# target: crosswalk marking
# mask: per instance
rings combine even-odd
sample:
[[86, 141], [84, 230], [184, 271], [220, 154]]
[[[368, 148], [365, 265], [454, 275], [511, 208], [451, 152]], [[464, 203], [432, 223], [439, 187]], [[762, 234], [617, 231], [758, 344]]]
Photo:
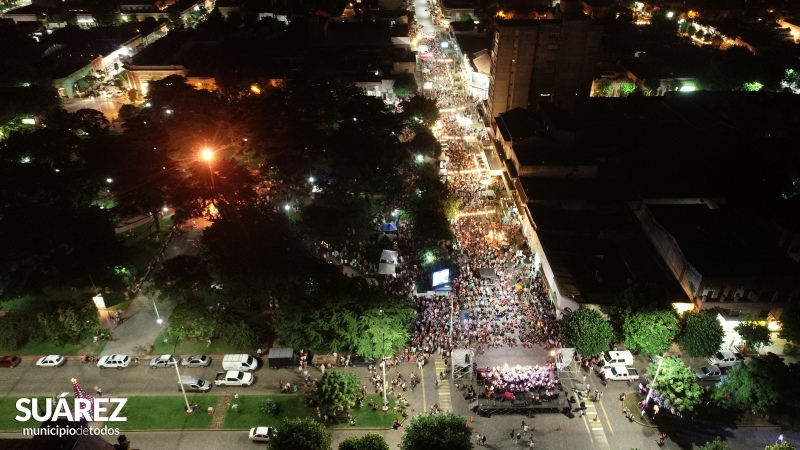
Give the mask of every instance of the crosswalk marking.
[[439, 380], [438, 399], [439, 410], [445, 412], [452, 412], [452, 408], [451, 393], [449, 377], [445, 377], [443, 381], [439, 379], [439, 374], [445, 372], [447, 368], [444, 360], [438, 358], [434, 360], [435, 372], [435, 377]]

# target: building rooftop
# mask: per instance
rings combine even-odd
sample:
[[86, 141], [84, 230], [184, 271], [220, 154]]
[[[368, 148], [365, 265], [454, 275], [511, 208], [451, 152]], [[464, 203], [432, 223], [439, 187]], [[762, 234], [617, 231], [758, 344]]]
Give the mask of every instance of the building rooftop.
[[670, 301], [686, 301], [683, 291], [654, 253], [639, 225], [630, 213], [621, 208], [604, 212], [572, 211], [546, 206], [535, 205], [530, 207], [539, 237], [562, 294], [570, 297], [581, 303], [610, 304], [616, 295], [633, 283], [654, 283], [666, 287]]
[[541, 123], [534, 113], [524, 108], [518, 107], [499, 114], [495, 120], [504, 140], [515, 142], [525, 139], [534, 135], [540, 130], [544, 129]]
[[704, 276], [754, 277], [783, 277], [796, 275], [800, 280], [800, 266], [781, 250], [772, 238], [752, 216], [734, 208], [711, 209], [704, 205], [647, 205], [654, 218], [675, 240], [689, 263]]

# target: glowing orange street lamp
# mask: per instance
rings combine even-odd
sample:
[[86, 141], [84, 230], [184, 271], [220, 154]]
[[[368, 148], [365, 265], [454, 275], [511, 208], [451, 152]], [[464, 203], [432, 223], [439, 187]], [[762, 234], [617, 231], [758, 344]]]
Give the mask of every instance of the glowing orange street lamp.
[[201, 159], [205, 161], [209, 162], [214, 158], [214, 154], [212, 150], [208, 149], [202, 149], [200, 155]]

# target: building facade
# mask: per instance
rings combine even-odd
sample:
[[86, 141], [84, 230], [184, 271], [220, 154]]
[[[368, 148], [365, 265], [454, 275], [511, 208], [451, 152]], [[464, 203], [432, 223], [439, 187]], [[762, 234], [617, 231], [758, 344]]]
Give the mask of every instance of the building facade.
[[488, 97], [490, 117], [496, 117], [501, 113], [517, 107], [526, 108], [541, 101], [550, 102], [561, 108], [571, 110], [579, 97], [589, 97], [602, 33], [602, 26], [581, 12], [562, 12], [558, 18], [526, 19], [496, 20], [495, 34], [491, 57], [492, 63]]

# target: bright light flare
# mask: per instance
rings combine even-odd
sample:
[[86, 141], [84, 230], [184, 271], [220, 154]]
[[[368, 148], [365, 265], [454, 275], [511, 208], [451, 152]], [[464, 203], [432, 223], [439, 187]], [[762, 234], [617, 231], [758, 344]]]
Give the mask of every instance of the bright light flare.
[[208, 149], [204, 149], [200, 151], [200, 156], [202, 160], [209, 162], [214, 159], [214, 153], [212, 150]]

